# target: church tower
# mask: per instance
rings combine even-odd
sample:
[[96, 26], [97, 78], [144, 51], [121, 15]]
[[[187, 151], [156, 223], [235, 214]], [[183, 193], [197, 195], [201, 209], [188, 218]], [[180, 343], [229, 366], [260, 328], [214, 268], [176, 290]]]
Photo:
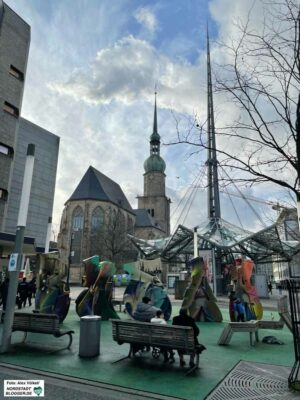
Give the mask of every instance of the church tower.
[[157, 225], [161, 229], [163, 237], [170, 235], [170, 206], [171, 200], [165, 195], [165, 179], [166, 177], [165, 172], [166, 166], [165, 162], [160, 155], [160, 136], [157, 129], [157, 118], [156, 91], [155, 94], [154, 115], [153, 132], [150, 137], [150, 156], [144, 161], [144, 195], [138, 197], [138, 209], [146, 209]]

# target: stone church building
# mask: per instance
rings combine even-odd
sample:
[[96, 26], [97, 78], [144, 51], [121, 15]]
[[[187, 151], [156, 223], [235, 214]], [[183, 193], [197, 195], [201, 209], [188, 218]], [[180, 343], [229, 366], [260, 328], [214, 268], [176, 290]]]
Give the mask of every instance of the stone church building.
[[154, 239], [169, 236], [170, 232], [170, 200], [165, 194], [166, 165], [160, 154], [160, 138], [157, 127], [157, 108], [155, 96], [153, 131], [150, 137], [150, 154], [144, 163], [144, 195], [138, 197], [138, 210], [132, 208], [120, 186], [115, 182], [90, 165], [70, 198], [66, 201], [62, 216], [58, 238], [58, 245], [65, 263], [70, 262], [70, 282], [80, 282], [83, 272], [81, 261], [95, 254], [99, 254], [102, 259], [108, 259], [115, 262], [117, 266], [121, 266], [124, 262], [136, 261], [138, 255], [136, 250], [128, 239], [127, 233], [142, 239]]

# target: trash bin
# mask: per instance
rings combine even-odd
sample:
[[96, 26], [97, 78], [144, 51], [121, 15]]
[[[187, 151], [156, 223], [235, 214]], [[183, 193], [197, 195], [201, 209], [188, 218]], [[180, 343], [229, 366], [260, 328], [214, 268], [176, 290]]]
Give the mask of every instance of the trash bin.
[[80, 318], [80, 332], [79, 355], [81, 357], [94, 357], [99, 355], [100, 351], [100, 338], [101, 316], [84, 316]]

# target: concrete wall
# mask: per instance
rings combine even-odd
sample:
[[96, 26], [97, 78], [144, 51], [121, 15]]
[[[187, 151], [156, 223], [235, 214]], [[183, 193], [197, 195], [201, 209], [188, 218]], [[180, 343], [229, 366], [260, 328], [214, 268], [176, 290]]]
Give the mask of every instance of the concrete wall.
[[[12, 10], [8, 6], [1, 2], [0, 5], [0, 92], [0, 143], [9, 146], [15, 150], [18, 125], [19, 120], [18, 115], [14, 116], [4, 110], [4, 103], [8, 102], [18, 109], [20, 115], [24, 85], [24, 80], [16, 77], [10, 73], [11, 65], [19, 70], [25, 78], [30, 41], [30, 26], [24, 21]], [[0, 188], [8, 191], [8, 199], [10, 195], [10, 186], [12, 169], [15, 156], [10, 156], [0, 153]], [[7, 209], [7, 202], [0, 199], [0, 230], [3, 230], [4, 222]]]
[[10, 192], [7, 209], [7, 216], [4, 227], [4, 231], [10, 233], [15, 233], [22, 187], [27, 148], [29, 143], [35, 144], [35, 160], [28, 215], [25, 235], [31, 237], [35, 238], [37, 246], [44, 247], [46, 238], [48, 219], [52, 215], [55, 189], [57, 167], [59, 146], [59, 137], [30, 122], [20, 117], [19, 129], [15, 155], [15, 159], [12, 176]]

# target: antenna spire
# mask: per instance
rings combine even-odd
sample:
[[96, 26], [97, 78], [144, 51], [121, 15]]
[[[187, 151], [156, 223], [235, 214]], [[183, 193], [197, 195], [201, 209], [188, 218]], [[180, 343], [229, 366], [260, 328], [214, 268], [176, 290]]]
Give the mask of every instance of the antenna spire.
[[207, 83], [208, 101], [207, 99], [208, 107], [208, 158], [207, 162], [208, 172], [208, 217], [218, 219], [221, 217], [220, 204], [219, 190], [218, 171], [218, 165], [216, 153], [216, 146], [215, 129], [214, 116], [213, 97], [212, 84], [211, 69], [210, 52], [209, 39], [208, 24], [207, 27]]

